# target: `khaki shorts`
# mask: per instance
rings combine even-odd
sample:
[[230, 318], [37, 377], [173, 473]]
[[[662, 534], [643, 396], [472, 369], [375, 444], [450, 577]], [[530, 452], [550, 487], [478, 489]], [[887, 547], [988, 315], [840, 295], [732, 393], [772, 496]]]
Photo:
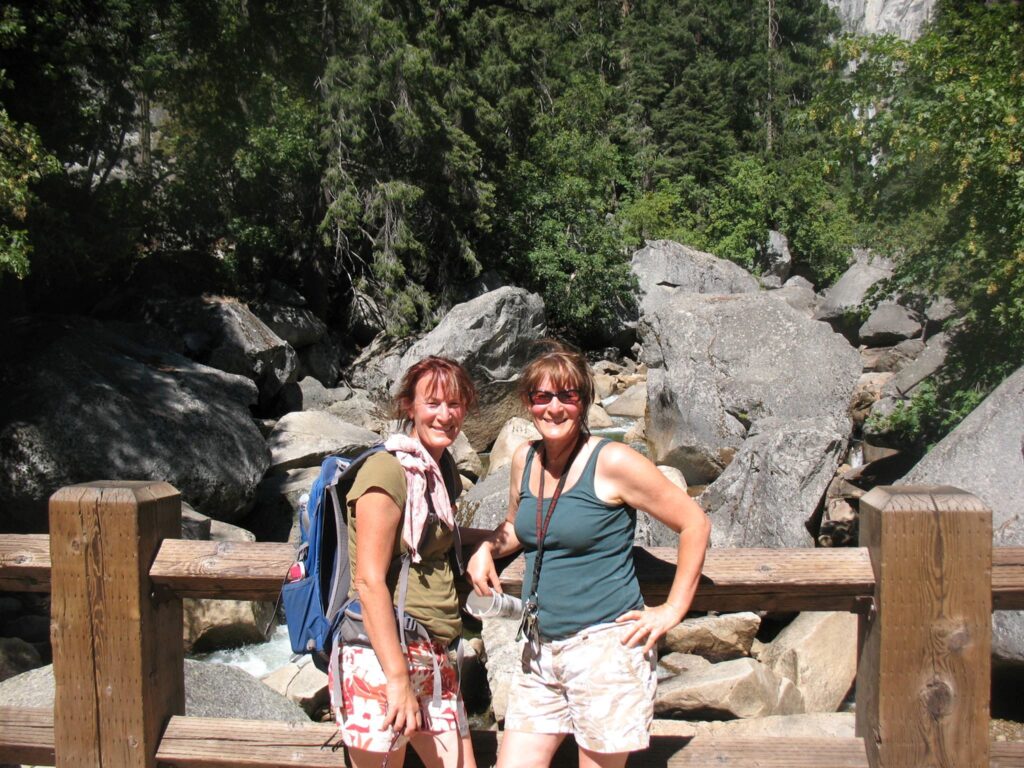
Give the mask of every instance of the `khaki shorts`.
[[[404, 736], [396, 738], [394, 730], [383, 727], [387, 709], [386, 678], [373, 648], [345, 645], [340, 648], [341, 685], [329, 684], [335, 717], [340, 729], [343, 743], [348, 747], [377, 752], [400, 749], [407, 740]], [[463, 738], [469, 734], [468, 718], [461, 698], [455, 665], [443, 644], [416, 640], [408, 642], [408, 654], [410, 681], [419, 698], [423, 732], [437, 733], [447, 731], [458, 731]], [[438, 707], [432, 701], [434, 676], [432, 657], [437, 659], [441, 678], [441, 699]], [[336, 700], [339, 687], [341, 701]]]
[[648, 747], [657, 682], [655, 651], [644, 653], [641, 647], [627, 648], [621, 641], [628, 628], [627, 624], [598, 624], [565, 639], [541, 642], [539, 656], [534, 656], [527, 642], [523, 646], [522, 665], [513, 675], [505, 724], [506, 731], [552, 734], [573, 733], [579, 747], [599, 754], [639, 750]]

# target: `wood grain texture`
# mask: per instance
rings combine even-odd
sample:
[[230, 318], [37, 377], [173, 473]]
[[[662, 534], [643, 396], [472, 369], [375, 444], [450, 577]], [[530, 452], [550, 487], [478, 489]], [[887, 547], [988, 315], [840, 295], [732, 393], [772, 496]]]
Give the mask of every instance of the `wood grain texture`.
[[864, 738], [870, 765], [891, 768], [979, 768], [989, 764], [988, 722], [989, 718], [991, 627], [991, 512], [975, 497], [946, 486], [876, 488], [861, 500], [861, 543], [867, 545], [876, 577], [874, 614], [865, 618], [863, 647], [858, 672], [857, 733]]
[[0, 537], [0, 591], [50, 592], [51, 566], [49, 534], [5, 534]]
[[[212, 766], [329, 765], [336, 768], [342, 764], [339, 753], [321, 746], [328, 740], [335, 741], [335, 730], [331, 725], [310, 723], [298, 726], [262, 721], [220, 720], [172, 717], [157, 755], [168, 766]], [[701, 766], [731, 766], [735, 768], [769, 768], [773, 766], [862, 768], [867, 766], [863, 743], [858, 739], [797, 739], [718, 740], [653, 737], [650, 750], [630, 756], [628, 766]], [[50, 710], [0, 707], [0, 763], [54, 764], [53, 715]], [[1024, 743], [1003, 742], [991, 744], [990, 768], [1021, 768], [1024, 764]], [[474, 751], [481, 768], [493, 765], [501, 734], [490, 731], [473, 731]], [[575, 765], [575, 746], [570, 738], [558, 753], [556, 765]], [[269, 751], [263, 762], [253, 762], [251, 743]], [[284, 750], [295, 753], [294, 762], [276, 762]], [[420, 764], [410, 752], [406, 765], [415, 768]]]
[[[704, 578], [696, 598], [695, 609], [727, 611], [799, 603], [795, 610], [850, 610], [873, 593], [874, 578], [866, 554], [854, 547], [834, 550], [710, 550], [704, 571]], [[179, 596], [275, 601], [283, 575], [295, 554], [292, 545], [265, 543], [219, 543], [172, 540], [165, 543], [150, 573], [155, 582], [174, 590]], [[48, 535], [0, 535], [0, 590], [49, 592], [51, 567]], [[1024, 610], [1024, 547], [998, 547], [993, 550], [992, 594], [994, 610]], [[657, 574], [666, 575], [674, 562], [675, 550], [638, 550], [637, 554], [642, 588], [651, 601], [664, 596], [665, 586], [657, 584]], [[763, 576], [776, 579], [804, 578], [803, 588], [800, 594], [772, 595], [770, 583], [754, 583]], [[508, 565], [502, 576], [509, 592], [517, 593], [523, 579], [521, 559]], [[795, 565], [804, 566], [802, 574], [793, 570], [791, 555], [815, 558]], [[845, 582], [830, 585], [830, 591], [815, 590], [826, 579], [834, 577]]]
[[53, 709], [42, 708], [0, 707], [0, 764], [55, 765]]
[[53, 566], [52, 631], [55, 683], [54, 734], [58, 761], [61, 766], [154, 766], [156, 746], [168, 715], [184, 711], [181, 601], [156, 595], [148, 576], [149, 565], [162, 539], [180, 534], [180, 495], [166, 483], [117, 483], [101, 482], [63, 489], [51, 499], [50, 519]]

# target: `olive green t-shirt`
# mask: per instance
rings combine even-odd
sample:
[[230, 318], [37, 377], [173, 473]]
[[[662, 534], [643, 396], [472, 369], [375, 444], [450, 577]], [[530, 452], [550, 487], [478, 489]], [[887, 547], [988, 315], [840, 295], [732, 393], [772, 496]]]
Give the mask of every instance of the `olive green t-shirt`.
[[[421, 551], [422, 561], [410, 565], [406, 598], [405, 611], [420, 622], [434, 639], [449, 642], [461, 634], [462, 624], [449, 554], [454, 542], [453, 532], [436, 520], [428, 526]], [[404, 515], [407, 496], [407, 484], [404, 470], [396, 457], [384, 450], [368, 458], [359, 470], [346, 498], [348, 516], [350, 564], [354, 576], [356, 569], [356, 545], [355, 512], [356, 501], [371, 489], [379, 489], [392, 498]], [[400, 568], [399, 556], [409, 550], [402, 539], [401, 524], [396, 532], [393, 550], [394, 559], [387, 576], [387, 582], [394, 601], [397, 605]], [[349, 596], [355, 596], [354, 581]]]

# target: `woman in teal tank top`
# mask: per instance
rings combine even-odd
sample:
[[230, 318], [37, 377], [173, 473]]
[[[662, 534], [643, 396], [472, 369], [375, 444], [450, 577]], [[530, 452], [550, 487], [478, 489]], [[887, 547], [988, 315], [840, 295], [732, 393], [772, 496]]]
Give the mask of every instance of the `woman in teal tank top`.
[[[579, 766], [621, 767], [630, 752], [648, 746], [656, 681], [653, 650], [659, 638], [684, 618], [696, 590], [711, 526], [698, 504], [666, 478], [649, 460], [625, 445], [591, 437], [585, 418], [594, 397], [593, 380], [583, 356], [558, 345], [528, 365], [519, 381], [520, 396], [543, 440], [521, 446], [512, 459], [509, 516], [476, 551], [466, 570], [477, 594], [485, 595], [502, 588], [493, 561], [524, 548], [527, 561], [522, 595], [529, 615], [521, 665], [513, 679], [497, 768], [547, 765], [567, 733], [573, 733], [579, 748]], [[645, 511], [680, 533], [677, 569], [665, 604], [645, 608], [634, 569], [632, 548], [637, 508]]]

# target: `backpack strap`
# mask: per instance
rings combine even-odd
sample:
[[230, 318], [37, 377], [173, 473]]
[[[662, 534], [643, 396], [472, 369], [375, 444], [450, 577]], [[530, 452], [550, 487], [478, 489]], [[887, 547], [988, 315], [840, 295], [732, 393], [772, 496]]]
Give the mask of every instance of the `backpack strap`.
[[[443, 454], [440, 466], [442, 473], [446, 480], [446, 487], [453, 510], [456, 508], [456, 502], [461, 490], [461, 479], [454, 459], [447, 449]], [[453, 533], [454, 539], [452, 551], [453, 569], [456, 575], [461, 577], [465, 572], [465, 566], [462, 559], [462, 544], [457, 515], [453, 513]]]
[[[351, 570], [348, 543], [348, 519], [347, 510], [342, 500], [346, 494], [358, 471], [369, 457], [383, 450], [383, 444], [378, 444], [368, 449], [343, 467], [338, 457], [331, 457], [322, 464], [321, 477], [333, 503], [333, 512], [335, 531], [335, 553], [332, 576], [330, 580], [330, 591], [326, 606], [326, 617], [333, 627], [336, 623], [341, 608], [347, 600], [351, 582]], [[337, 490], [340, 484], [342, 493]]]

